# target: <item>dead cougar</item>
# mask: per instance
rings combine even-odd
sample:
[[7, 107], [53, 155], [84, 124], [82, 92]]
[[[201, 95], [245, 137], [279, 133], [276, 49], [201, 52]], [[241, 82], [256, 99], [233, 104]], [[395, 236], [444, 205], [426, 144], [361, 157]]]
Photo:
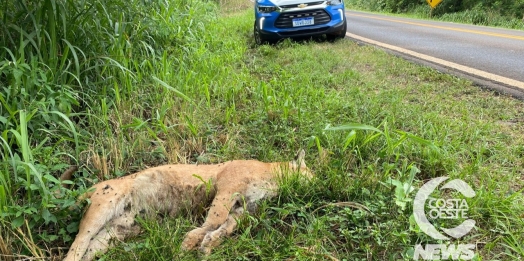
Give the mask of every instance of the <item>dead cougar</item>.
[[207, 202], [211, 202], [204, 224], [186, 234], [182, 244], [182, 249], [189, 250], [197, 248], [205, 254], [209, 254], [212, 248], [220, 244], [222, 238], [231, 234], [237, 225], [236, 218], [245, 211], [253, 211], [256, 207], [256, 201], [275, 196], [278, 184], [276, 177], [294, 171], [311, 178], [312, 174], [307, 168], [304, 161], [304, 153], [302, 149], [293, 161], [268, 163], [252, 160], [236, 160], [214, 165], [189, 165], [185, 164], [169, 165], [152, 168], [127, 176], [98, 183], [85, 195], [91, 202], [80, 224], [78, 233], [64, 261], [83, 260], [92, 260], [96, 253], [104, 253], [107, 249], [111, 238], [122, 240], [131, 235], [136, 235], [140, 229], [134, 218], [139, 214], [165, 213], [173, 215], [183, 210], [191, 210]]

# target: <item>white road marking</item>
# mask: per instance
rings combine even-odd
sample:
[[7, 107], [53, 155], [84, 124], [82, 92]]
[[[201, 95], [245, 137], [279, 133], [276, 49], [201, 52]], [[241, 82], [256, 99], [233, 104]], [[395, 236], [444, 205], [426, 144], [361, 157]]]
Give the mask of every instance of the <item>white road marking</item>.
[[347, 32], [346, 35], [351, 38], [374, 45], [384, 48], [388, 49], [420, 59], [427, 61], [446, 67], [450, 68], [475, 76], [497, 82], [524, 90], [524, 82], [519, 81], [473, 68], [462, 65], [419, 53], [410, 50], [387, 44], [363, 37]]

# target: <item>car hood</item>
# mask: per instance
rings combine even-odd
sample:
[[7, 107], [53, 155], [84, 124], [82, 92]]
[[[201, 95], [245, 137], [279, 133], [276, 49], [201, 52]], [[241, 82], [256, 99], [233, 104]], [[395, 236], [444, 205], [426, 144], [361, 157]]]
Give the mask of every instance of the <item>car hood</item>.
[[[306, 3], [317, 2], [321, 0], [270, 0], [272, 1], [268, 1], [278, 6], [284, 5], [299, 4], [303, 3], [308, 4]], [[265, 2], [267, 1], [262, 1]]]

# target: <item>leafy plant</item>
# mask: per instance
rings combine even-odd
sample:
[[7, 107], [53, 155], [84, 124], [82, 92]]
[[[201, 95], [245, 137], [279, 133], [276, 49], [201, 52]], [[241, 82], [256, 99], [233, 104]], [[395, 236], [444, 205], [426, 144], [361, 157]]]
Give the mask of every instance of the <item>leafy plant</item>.
[[382, 182], [382, 184], [389, 188], [393, 187], [395, 192], [394, 195], [395, 200], [395, 204], [400, 207], [401, 212], [402, 211], [406, 210], [407, 204], [413, 201], [413, 198], [409, 196], [415, 189], [413, 185], [415, 178], [416, 174], [420, 172], [420, 171], [417, 167], [413, 165], [409, 167], [409, 175], [405, 181], [389, 178], [386, 182]]

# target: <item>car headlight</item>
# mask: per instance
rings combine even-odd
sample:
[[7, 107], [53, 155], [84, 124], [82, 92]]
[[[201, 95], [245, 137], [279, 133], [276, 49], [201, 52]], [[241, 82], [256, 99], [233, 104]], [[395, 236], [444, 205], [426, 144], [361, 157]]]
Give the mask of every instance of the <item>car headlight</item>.
[[342, 4], [342, 0], [328, 0], [326, 3], [329, 5], [338, 5]]
[[275, 6], [268, 6], [258, 5], [258, 12], [263, 13], [270, 13], [278, 10], [279, 9]]

